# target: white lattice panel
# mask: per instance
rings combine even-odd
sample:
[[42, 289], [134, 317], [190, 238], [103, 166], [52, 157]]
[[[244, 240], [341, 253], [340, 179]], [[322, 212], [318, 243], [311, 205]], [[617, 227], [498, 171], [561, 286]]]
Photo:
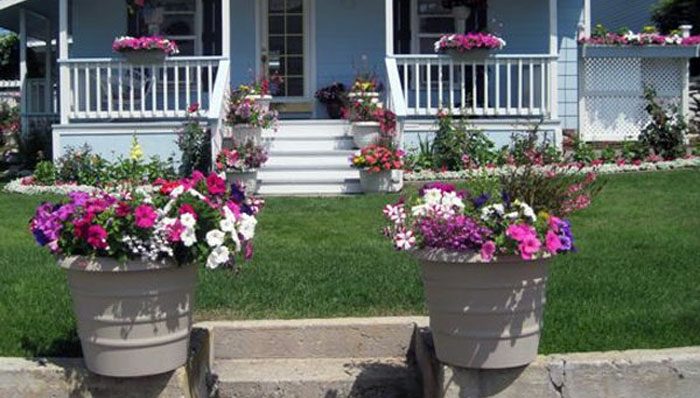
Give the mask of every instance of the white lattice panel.
[[649, 86], [654, 88], [665, 104], [681, 105], [687, 75], [682, 71], [687, 65], [687, 59], [675, 58], [645, 58], [595, 57], [597, 58], [583, 58], [580, 73], [580, 128], [582, 138], [587, 141], [621, 141], [637, 138], [642, 129], [650, 120], [644, 108], [645, 104], [643, 99], [644, 87]]
[[590, 92], [630, 92], [637, 93], [641, 88], [641, 59], [635, 58], [586, 58], [584, 61], [584, 90]]
[[679, 96], [683, 89], [683, 77], [680, 72], [681, 65], [677, 59], [655, 58], [657, 59], [645, 59], [642, 63], [642, 71], [643, 87], [649, 86], [656, 89], [658, 95], [662, 97], [674, 97]]

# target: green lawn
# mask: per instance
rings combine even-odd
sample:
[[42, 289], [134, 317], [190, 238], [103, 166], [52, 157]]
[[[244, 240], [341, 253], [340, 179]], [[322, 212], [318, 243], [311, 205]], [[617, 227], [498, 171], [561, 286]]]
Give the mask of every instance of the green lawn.
[[[541, 351], [545, 353], [700, 345], [700, 170], [676, 172], [613, 176], [595, 206], [573, 217], [580, 254], [557, 259], [552, 271]], [[198, 319], [290, 318], [425, 314], [418, 265], [407, 255], [395, 253], [380, 234], [382, 205], [395, 198], [383, 196], [317, 199], [299, 198], [271, 198], [261, 220], [255, 261], [245, 265], [237, 276], [225, 271], [201, 272], [197, 306]], [[5, 356], [43, 356], [80, 354], [64, 276], [47, 253], [35, 247], [26, 227], [34, 208], [42, 199], [0, 193], [0, 353]]]

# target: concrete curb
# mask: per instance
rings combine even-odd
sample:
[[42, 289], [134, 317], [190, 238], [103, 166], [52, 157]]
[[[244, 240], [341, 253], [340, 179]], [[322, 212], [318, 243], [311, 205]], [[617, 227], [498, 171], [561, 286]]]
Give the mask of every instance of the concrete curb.
[[[416, 385], [415, 396], [448, 398], [513, 397], [562, 398], [675, 398], [700, 397], [700, 347], [693, 347], [656, 350], [640, 350], [543, 356], [528, 367], [494, 371], [484, 371], [455, 368], [436, 362], [432, 348], [432, 342], [425, 317], [385, 318], [276, 321], [210, 322], [198, 324], [193, 334], [190, 360], [186, 366], [168, 374], [138, 379], [112, 379], [89, 374], [80, 359], [59, 359], [37, 360], [0, 357], [0, 397], [164, 397], [207, 397], [217, 393], [212, 368], [215, 362], [231, 365], [269, 361], [283, 365], [280, 374], [298, 364], [300, 379], [289, 382], [290, 388], [303, 384], [306, 376], [334, 361], [342, 364], [346, 354], [377, 355], [397, 355], [404, 352], [422, 386]], [[336, 391], [338, 396], [366, 396], [354, 394], [361, 390], [352, 373], [347, 373], [346, 388], [315, 380], [314, 396], [328, 396], [328, 392]], [[251, 393], [267, 391], [276, 396], [287, 396], [284, 389], [266, 389], [275, 375], [268, 375], [268, 384], [258, 384], [251, 378], [246, 379], [249, 395], [236, 387], [234, 396], [262, 396]], [[259, 345], [266, 347], [245, 348], [245, 341]], [[316, 360], [318, 369], [304, 369]], [[375, 376], [365, 372], [366, 382]], [[219, 392], [221, 397], [229, 396], [225, 389]], [[239, 375], [239, 379], [247, 378], [247, 373]]]

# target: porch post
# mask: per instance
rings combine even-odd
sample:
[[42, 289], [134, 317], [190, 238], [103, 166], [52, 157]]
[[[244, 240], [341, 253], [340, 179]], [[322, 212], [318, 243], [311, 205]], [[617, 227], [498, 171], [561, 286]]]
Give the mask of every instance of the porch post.
[[231, 36], [230, 21], [231, 11], [230, 4], [231, 0], [222, 0], [222, 5], [221, 9], [222, 27], [221, 31], [222, 39], [221, 41], [222, 45], [222, 56], [230, 59], [231, 43]]
[[386, 40], [386, 55], [389, 56], [394, 55], [394, 13], [393, 0], [385, 0], [385, 28], [386, 32], [385, 36]]
[[549, 53], [552, 58], [550, 62], [550, 117], [555, 120], [558, 119], [558, 91], [559, 87], [558, 82], [558, 60], [559, 56], [558, 45], [558, 17], [557, 0], [549, 0], [549, 22], [550, 26], [549, 31]]
[[[60, 77], [60, 82], [59, 86], [60, 94], [60, 116], [61, 124], [68, 124], [69, 120], [70, 104], [71, 93], [70, 90], [70, 72], [67, 64], [59, 63]], [[68, 0], [59, 0], [59, 60], [66, 60], [69, 58], [68, 37], [68, 14], [69, 10], [68, 5]]]
[[30, 94], [27, 89], [26, 74], [27, 76], [27, 33], [26, 12], [24, 8], [19, 9], [19, 71], [20, 95], [21, 132], [23, 135], [27, 133], [28, 124], [25, 115], [28, 111], [27, 107], [29, 102], [27, 98]]

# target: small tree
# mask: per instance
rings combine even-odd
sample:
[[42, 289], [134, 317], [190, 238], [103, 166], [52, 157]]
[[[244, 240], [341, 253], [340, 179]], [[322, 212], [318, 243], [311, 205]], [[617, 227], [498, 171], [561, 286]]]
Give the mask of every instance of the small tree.
[[669, 110], [665, 109], [662, 103], [658, 100], [655, 89], [650, 88], [645, 89], [646, 110], [651, 117], [651, 121], [642, 131], [639, 137], [640, 142], [646, 151], [651, 152], [666, 159], [674, 159], [686, 155], [685, 136], [688, 131], [688, 126], [683, 116], [678, 110], [677, 106], [672, 106]]

